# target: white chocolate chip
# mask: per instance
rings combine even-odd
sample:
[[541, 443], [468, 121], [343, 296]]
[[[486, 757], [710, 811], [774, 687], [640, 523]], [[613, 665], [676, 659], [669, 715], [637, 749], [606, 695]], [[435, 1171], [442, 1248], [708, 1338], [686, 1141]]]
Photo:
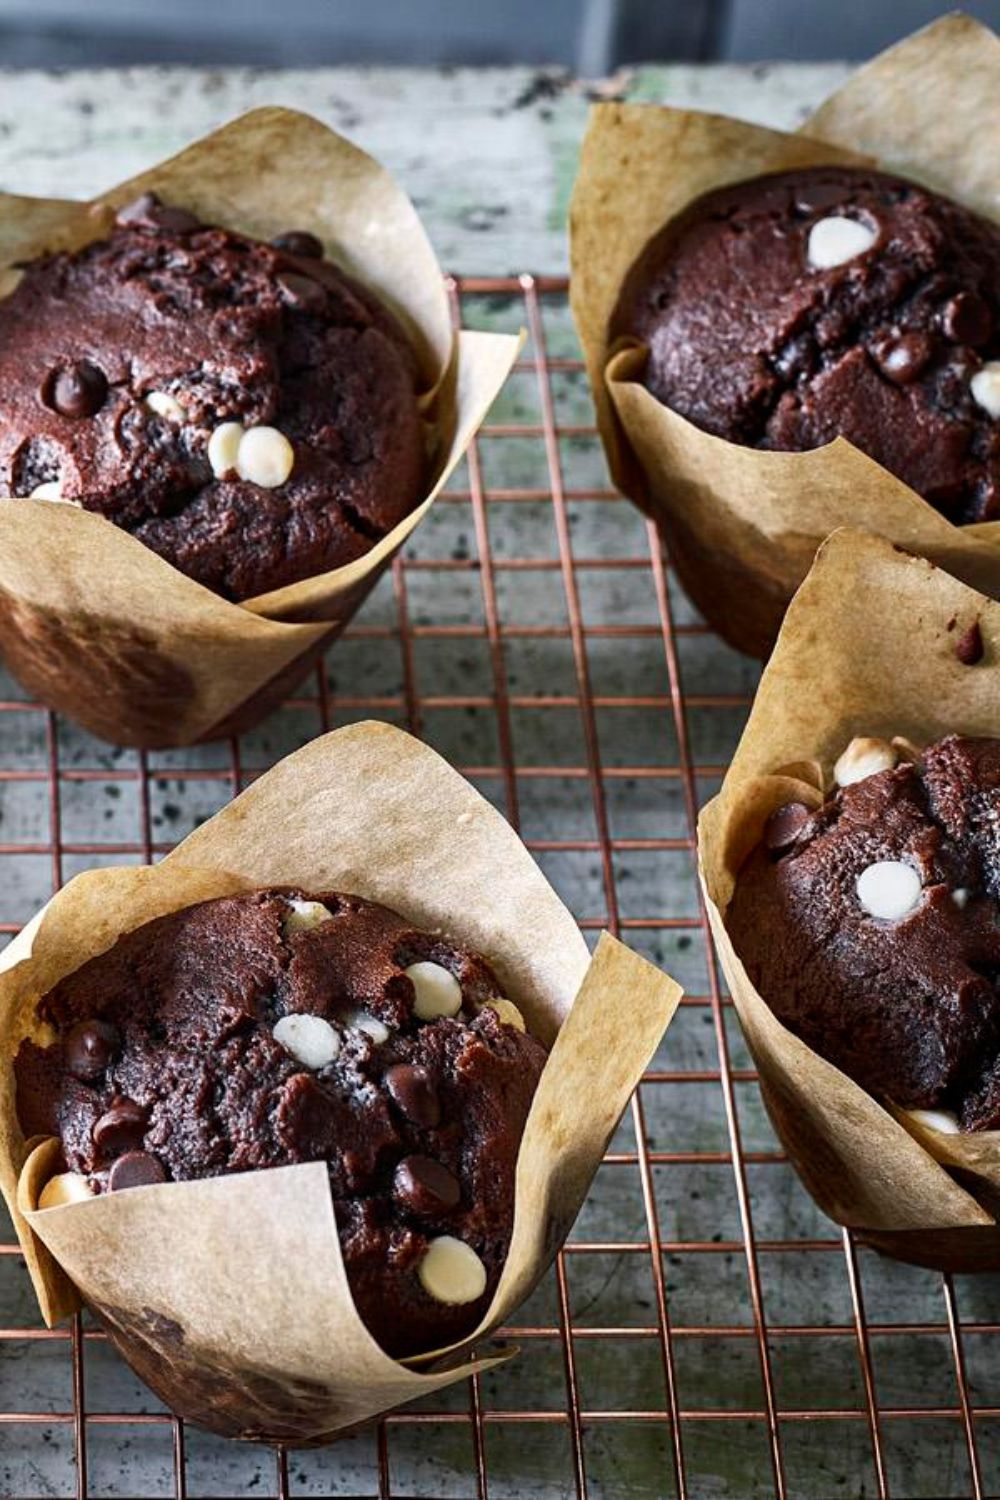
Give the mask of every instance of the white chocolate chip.
[[446, 1234], [431, 1240], [418, 1267], [418, 1276], [426, 1292], [438, 1302], [455, 1305], [473, 1302], [484, 1294], [487, 1283], [487, 1274], [484, 1264], [476, 1252], [462, 1241]]
[[78, 499], [64, 496], [60, 489], [60, 481], [48, 481], [36, 487], [27, 498], [38, 499], [52, 503], [59, 503], [64, 505], [82, 509], [82, 502]]
[[46, 1183], [39, 1196], [37, 1207], [43, 1210], [74, 1202], [79, 1202], [94, 1196], [93, 1191], [87, 1178], [75, 1172], [67, 1171], [55, 1175]]
[[877, 861], [865, 868], [857, 878], [856, 889], [859, 902], [870, 915], [888, 921], [898, 921], [910, 915], [921, 904], [922, 884], [918, 871], [911, 864], [894, 860]]
[[186, 412], [177, 399], [168, 393], [159, 391], [151, 391], [145, 398], [145, 406], [156, 415], [167, 421], [179, 424], [185, 423], [186, 418]]
[[294, 464], [294, 451], [289, 441], [278, 429], [268, 426], [260, 426], [247, 430], [239, 445], [236, 467], [240, 477], [247, 481], [268, 489], [279, 487], [288, 479]]
[[950, 1111], [929, 1109], [915, 1109], [904, 1112], [913, 1123], [925, 1129], [935, 1131], [939, 1133], [952, 1135], [960, 1133], [960, 1126], [956, 1115]]
[[383, 1022], [366, 1011], [352, 1011], [345, 1017], [344, 1024], [350, 1029], [358, 1030], [366, 1034], [378, 1045], [384, 1044], [389, 1038], [390, 1032]]
[[291, 898], [288, 902], [289, 910], [283, 921], [283, 934], [287, 936], [296, 932], [310, 930], [332, 919], [333, 915], [325, 905], [319, 902]]
[[994, 419], [1000, 418], [1000, 361], [989, 361], [971, 378], [970, 391], [976, 403]]
[[214, 475], [219, 478], [236, 469], [240, 444], [246, 432], [241, 423], [233, 421], [223, 423], [213, 430], [207, 446], [207, 456]]
[[521, 1032], [526, 1032], [526, 1025], [521, 1012], [514, 1003], [503, 997], [494, 997], [485, 1002], [484, 1008], [490, 1008], [496, 1012], [501, 1022], [512, 1026]]
[[857, 737], [851, 740], [836, 762], [834, 769], [834, 778], [838, 786], [844, 787], [896, 766], [898, 757], [896, 750], [889, 744], [881, 739], [870, 737]]
[[869, 226], [859, 221], [841, 216], [832, 216], [820, 220], [813, 224], [808, 236], [807, 257], [811, 267], [822, 270], [829, 269], [848, 262], [865, 253], [876, 243], [877, 233]]
[[420, 1020], [427, 1021], [444, 1016], [450, 1017], [457, 1014], [462, 1004], [462, 992], [458, 982], [449, 970], [431, 961], [419, 961], [409, 966], [403, 971], [413, 984], [415, 991], [413, 1013]]
[[304, 1067], [317, 1070], [334, 1061], [339, 1055], [341, 1044], [339, 1035], [325, 1018], [309, 1014], [290, 1014], [281, 1018], [273, 1027], [274, 1039]]
[[960, 910], [964, 910], [970, 898], [970, 891], [966, 888], [956, 888], [951, 893], [951, 899], [955, 906]]

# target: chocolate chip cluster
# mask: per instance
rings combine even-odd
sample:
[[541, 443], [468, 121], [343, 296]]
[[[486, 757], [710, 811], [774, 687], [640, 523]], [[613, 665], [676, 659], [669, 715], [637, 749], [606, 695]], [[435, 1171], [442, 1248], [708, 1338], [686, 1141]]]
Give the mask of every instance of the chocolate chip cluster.
[[824, 166], [767, 175], [714, 190], [694, 202], [653, 237], [629, 272], [609, 328], [609, 343], [624, 336], [648, 348], [643, 381], [655, 397], [700, 428], [735, 443], [767, 450], [806, 451], [845, 437], [959, 525], [1000, 517], [1000, 228], [917, 183], [862, 167]]
[[486, 960], [411, 926], [390, 910], [346, 894], [269, 891], [208, 902], [140, 927], [55, 987], [40, 1007], [56, 1038], [48, 1047], [26, 1041], [17, 1056], [18, 1111], [25, 1134], [57, 1136], [63, 1159], [38, 1200], [42, 1209], [94, 1195], [305, 1161], [325, 1161], [349, 1278], [360, 1313], [389, 1352], [410, 1352], [459, 1337], [482, 1313], [502, 1269], [513, 1218], [514, 1175], [520, 1138], [545, 1056]]
[[121, 208], [107, 238], [23, 265], [16, 289], [2, 301], [4, 336], [0, 346], [0, 498], [57, 501], [91, 510], [118, 524], [192, 578], [228, 598], [244, 599], [354, 561], [412, 510], [423, 489], [426, 452], [415, 353], [399, 323], [376, 298], [324, 258], [322, 243], [311, 232], [292, 228], [267, 243], [201, 221], [191, 212], [148, 193]]
[[952, 735], [922, 748], [905, 739], [864, 735], [851, 740], [834, 762], [832, 787], [814, 802], [792, 801], [776, 808], [765, 823], [761, 840], [740, 869], [725, 920], [734, 946], [758, 992], [786, 1026], [865, 1088], [939, 1131], [996, 1129], [1000, 1121], [1000, 937], [995, 908], [1000, 891], [1000, 740]]

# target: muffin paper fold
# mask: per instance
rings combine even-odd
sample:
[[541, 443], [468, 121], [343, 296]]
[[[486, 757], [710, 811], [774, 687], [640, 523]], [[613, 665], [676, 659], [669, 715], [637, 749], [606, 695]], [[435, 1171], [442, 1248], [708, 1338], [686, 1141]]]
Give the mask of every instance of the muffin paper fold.
[[[759, 688], [746, 729], [719, 794], [703, 809], [699, 823], [699, 868], [719, 955], [758, 1074], [763, 1097], [778, 1136], [809, 1192], [826, 1214], [880, 1249], [905, 1260], [946, 1270], [1000, 1269], [1000, 1131], [948, 1135], [922, 1126], [888, 1102], [881, 1103], [786, 1029], [751, 982], [728, 936], [724, 920], [740, 866], [761, 837], [769, 813], [792, 799], [819, 806], [837, 757], [855, 735], [902, 736], [921, 747], [951, 732], [990, 736], [1000, 734], [1000, 606], [923, 559], [909, 556], [881, 538], [841, 529], [826, 542], [790, 607]], [[976, 621], [986, 649], [978, 665], [961, 664], [955, 642]]]
[[229, 602], [192, 580], [105, 518], [74, 506], [38, 500], [0, 501], [0, 640], [6, 663], [30, 693], [107, 740], [147, 748], [188, 744], [249, 727], [286, 696], [340, 631], [446, 484], [501, 387], [521, 345], [518, 336], [453, 330], [442, 274], [413, 205], [384, 169], [365, 153], [313, 118], [281, 108], [255, 110], [88, 204], [0, 195], [0, 296], [16, 283], [18, 264], [44, 252], [77, 248], [108, 233], [116, 209], [148, 189], [214, 223], [266, 240], [287, 229], [309, 229], [323, 241], [327, 257], [377, 294], [399, 318], [417, 350], [429, 459], [427, 493], [411, 512], [360, 560], [240, 603]]
[[[604, 933], [592, 959], [578, 927], [505, 819], [433, 751], [391, 726], [368, 722], [330, 733], [284, 760], [155, 866], [107, 868], [82, 874], [65, 887], [13, 942], [0, 961], [0, 1178], [45, 1320], [52, 1324], [85, 1302], [97, 1313], [114, 1345], [161, 1398], [181, 1416], [224, 1435], [303, 1444], [322, 1442], [394, 1407], [510, 1357], [509, 1349], [475, 1360], [470, 1351], [528, 1296], [567, 1235], [627, 1100], [675, 1011], [681, 991], [665, 974]], [[442, 932], [487, 957], [533, 1033], [550, 1048], [518, 1153], [513, 1239], [492, 1304], [477, 1331], [458, 1345], [399, 1364], [381, 1351], [357, 1315], [345, 1277], [325, 1164], [309, 1163], [205, 1180], [143, 1187], [39, 1212], [34, 1207], [59, 1148], [54, 1138], [24, 1141], [16, 1116], [13, 1059], [23, 1038], [42, 1035], [36, 1002], [62, 977], [145, 921], [202, 900], [255, 887], [286, 885], [352, 892], [394, 908], [419, 927]]]
[[721, 116], [645, 104], [600, 103], [592, 109], [571, 206], [571, 303], [588, 370], [607, 459], [615, 484], [661, 524], [682, 584], [714, 629], [737, 648], [764, 657], [773, 643], [785, 609], [823, 538], [840, 526], [869, 530], [933, 559], [984, 592], [1000, 594], [1000, 521], [955, 527], [906, 484], [843, 438], [808, 452], [772, 452], [748, 448], [709, 434], [657, 401], [641, 382], [646, 350], [634, 341], [608, 342], [608, 326], [628, 271], [652, 236], [702, 194], [767, 173], [834, 164], [874, 166], [912, 178], [995, 220], [1000, 220], [1000, 180], [993, 141], [1000, 118], [1000, 38], [967, 16], [951, 15], [909, 37], [860, 70], [792, 135]]

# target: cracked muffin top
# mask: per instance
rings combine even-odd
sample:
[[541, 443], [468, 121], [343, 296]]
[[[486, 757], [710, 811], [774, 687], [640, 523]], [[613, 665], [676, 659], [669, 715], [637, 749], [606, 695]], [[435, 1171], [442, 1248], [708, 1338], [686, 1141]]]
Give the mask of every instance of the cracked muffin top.
[[202, 222], [148, 194], [120, 211], [111, 235], [72, 254], [58, 253], [28, 263], [16, 288], [0, 305], [0, 496], [67, 500], [112, 520], [184, 573], [225, 598], [243, 600], [355, 560], [397, 524], [420, 500], [425, 470], [425, 437], [419, 409], [416, 355], [395, 318], [371, 294], [323, 258], [323, 245], [309, 233], [291, 230], [268, 245]]
[[652, 238], [627, 277], [609, 329], [611, 339], [628, 336], [649, 347], [644, 382], [653, 396], [705, 431], [743, 446], [801, 452], [844, 436], [958, 524], [1000, 518], [1000, 227], [909, 181], [865, 169], [819, 167], [761, 177], [703, 195]]
[[474, 1329], [489, 1305], [507, 1256], [513, 1224], [515, 1169], [521, 1138], [546, 1055], [483, 958], [411, 925], [394, 911], [352, 895], [271, 889], [201, 903], [140, 926], [62, 981], [39, 1004], [48, 1033], [22, 1043], [16, 1058], [17, 1111], [24, 1134], [58, 1137], [64, 1162], [38, 1198], [42, 1209], [98, 1193], [320, 1160], [326, 1163], [349, 1284], [361, 1318], [385, 1351], [400, 1358], [459, 1340]]
[[930, 746], [915, 759], [900, 759], [900, 750], [878, 740], [854, 740], [836, 765], [837, 788], [817, 811], [793, 802], [772, 812], [760, 843], [741, 868], [725, 921], [733, 943], [755, 987], [779, 1019], [811, 1047], [871, 1092], [903, 1108], [935, 1112], [925, 1122], [946, 1131], [999, 1128], [1000, 1111], [1000, 739], [950, 736]]

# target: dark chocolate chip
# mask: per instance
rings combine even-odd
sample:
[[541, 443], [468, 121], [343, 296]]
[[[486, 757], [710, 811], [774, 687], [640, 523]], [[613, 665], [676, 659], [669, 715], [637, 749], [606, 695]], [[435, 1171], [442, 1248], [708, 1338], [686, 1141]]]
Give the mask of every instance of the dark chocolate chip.
[[955, 643], [955, 654], [960, 663], [970, 666], [976, 664], [982, 659], [984, 652], [984, 644], [979, 623], [976, 620], [962, 634]]
[[396, 1064], [385, 1073], [385, 1083], [390, 1095], [400, 1112], [412, 1123], [421, 1128], [435, 1128], [441, 1121], [441, 1107], [437, 1091], [430, 1077], [424, 1069], [410, 1064]]
[[918, 333], [906, 333], [899, 335], [886, 337], [872, 346], [872, 354], [882, 374], [896, 384], [908, 384], [917, 378], [928, 362], [933, 352], [931, 342], [925, 335]]
[[74, 1026], [68, 1034], [65, 1043], [65, 1057], [67, 1070], [80, 1081], [92, 1081], [104, 1073], [116, 1054], [120, 1043], [120, 1038], [117, 1028], [111, 1023], [98, 1019], [82, 1021]]
[[804, 803], [792, 802], [778, 807], [769, 817], [765, 825], [764, 840], [766, 847], [773, 852], [779, 852], [791, 846], [811, 816], [810, 810]]
[[188, 233], [202, 227], [201, 222], [195, 215], [180, 207], [164, 205], [155, 194], [147, 192], [132, 202], [122, 207], [117, 214], [117, 223], [122, 226], [152, 230], [162, 230], [175, 233]]
[[137, 1150], [127, 1152], [117, 1158], [110, 1170], [108, 1180], [108, 1190], [117, 1191], [166, 1181], [166, 1174], [158, 1159], [147, 1151]]
[[988, 305], [979, 294], [972, 292], [960, 292], [946, 303], [941, 314], [941, 326], [947, 337], [954, 342], [977, 348], [989, 341], [993, 328], [993, 319]]
[[109, 1108], [95, 1123], [93, 1129], [94, 1145], [102, 1159], [108, 1160], [141, 1147], [147, 1121], [147, 1111], [133, 1099], [121, 1096], [113, 1100]]
[[82, 360], [55, 370], [46, 379], [43, 394], [44, 403], [68, 418], [78, 419], [92, 416], [101, 409], [107, 396], [108, 384], [106, 377], [100, 369], [87, 361]]
[[326, 307], [327, 299], [325, 290], [319, 283], [309, 277], [292, 272], [283, 272], [277, 279], [287, 301], [294, 307], [300, 310], [312, 313], [319, 313]]
[[322, 259], [324, 254], [323, 245], [316, 236], [307, 231], [292, 230], [277, 235], [270, 242], [273, 247], [296, 257], [306, 259]]
[[297, 1159], [310, 1159], [329, 1153], [336, 1138], [337, 1120], [337, 1106], [329, 1092], [319, 1084], [313, 1076], [300, 1072], [289, 1079], [283, 1091], [284, 1097], [276, 1122], [279, 1135], [283, 1143], [293, 1148]]
[[416, 1214], [433, 1217], [452, 1211], [460, 1203], [461, 1191], [459, 1182], [452, 1172], [432, 1158], [421, 1155], [412, 1155], [403, 1159], [397, 1166], [394, 1177], [393, 1190], [395, 1198]]

